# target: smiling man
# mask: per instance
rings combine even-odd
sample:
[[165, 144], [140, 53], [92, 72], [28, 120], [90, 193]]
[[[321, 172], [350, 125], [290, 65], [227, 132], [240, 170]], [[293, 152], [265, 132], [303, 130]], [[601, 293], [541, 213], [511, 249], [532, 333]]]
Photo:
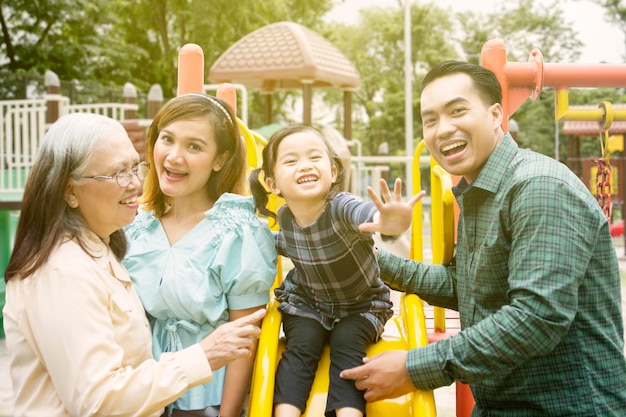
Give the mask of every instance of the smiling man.
[[626, 377], [619, 269], [606, 218], [594, 197], [568, 168], [551, 158], [518, 147], [511, 135], [502, 130], [503, 113], [501, 88], [494, 74], [481, 66], [448, 60], [427, 73], [422, 85], [421, 106], [424, 140], [432, 156], [449, 173], [463, 177], [453, 191], [460, 208], [456, 253], [451, 265], [427, 265], [380, 250], [378, 259], [383, 280], [394, 289], [416, 294], [429, 303], [459, 311], [462, 330], [448, 339], [408, 351], [390, 351], [364, 360], [364, 365], [342, 372], [342, 377], [355, 380], [368, 401], [395, 397], [416, 389], [434, 389], [459, 380], [470, 384], [476, 403], [472, 416], [626, 416]]

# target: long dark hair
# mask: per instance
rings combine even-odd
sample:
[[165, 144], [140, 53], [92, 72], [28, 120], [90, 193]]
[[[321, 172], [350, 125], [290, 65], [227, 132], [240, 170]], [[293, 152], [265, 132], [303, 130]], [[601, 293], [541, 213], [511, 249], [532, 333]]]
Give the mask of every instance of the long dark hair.
[[[86, 113], [75, 113], [61, 117], [52, 125], [42, 140], [24, 191], [19, 220], [16, 231], [13, 251], [5, 272], [5, 281], [15, 278], [22, 279], [32, 274], [43, 265], [59, 241], [65, 237], [75, 238], [84, 250], [89, 254], [87, 233], [88, 227], [78, 212], [67, 205], [64, 196], [68, 182], [79, 179], [84, 173], [96, 150], [101, 147], [113, 131], [124, 128], [116, 121], [104, 116]], [[126, 253], [127, 244], [123, 230], [117, 230], [110, 237], [109, 246], [120, 261]]]
[[282, 128], [276, 132], [271, 136], [262, 152], [262, 166], [251, 171], [249, 176], [248, 183], [251, 192], [254, 199], [256, 210], [261, 214], [276, 219], [278, 214], [268, 209], [269, 193], [259, 178], [261, 172], [264, 178], [273, 178], [276, 159], [279, 145], [285, 138], [291, 135], [302, 132], [311, 132], [319, 136], [325, 145], [329, 156], [333, 165], [337, 167], [337, 177], [330, 190], [337, 191], [342, 191], [344, 180], [344, 174], [343, 165], [338, 155], [323, 134], [313, 127], [301, 124], [294, 124]]
[[153, 211], [156, 217], [161, 217], [167, 210], [172, 201], [161, 190], [159, 185], [154, 162], [154, 149], [155, 143], [162, 129], [176, 121], [205, 118], [209, 120], [212, 126], [212, 133], [217, 144], [217, 156], [229, 151], [229, 157], [220, 170], [212, 172], [206, 185], [209, 197], [215, 202], [222, 193], [229, 192], [243, 194], [245, 190], [245, 179], [247, 164], [245, 146], [241, 137], [236, 117], [227, 103], [218, 98], [199, 93], [189, 93], [175, 98], [166, 103], [156, 114], [149, 128], [146, 147], [146, 158], [151, 167], [144, 184], [141, 200], [146, 210]]

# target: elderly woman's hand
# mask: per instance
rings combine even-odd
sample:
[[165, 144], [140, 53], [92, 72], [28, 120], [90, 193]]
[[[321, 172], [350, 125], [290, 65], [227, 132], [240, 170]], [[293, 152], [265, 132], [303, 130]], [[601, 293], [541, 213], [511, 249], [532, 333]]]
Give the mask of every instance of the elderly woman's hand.
[[220, 326], [200, 342], [201, 347], [203, 348], [212, 370], [216, 370], [227, 365], [237, 359], [249, 357], [254, 350], [258, 339], [260, 336], [261, 330], [258, 324], [265, 315], [266, 311], [264, 308], [249, 315], [233, 321], [224, 324]]

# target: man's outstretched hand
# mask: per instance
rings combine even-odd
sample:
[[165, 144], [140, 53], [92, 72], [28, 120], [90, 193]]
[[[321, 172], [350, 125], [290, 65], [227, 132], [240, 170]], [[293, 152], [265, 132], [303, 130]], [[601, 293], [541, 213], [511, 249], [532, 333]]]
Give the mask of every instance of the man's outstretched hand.
[[395, 398], [416, 390], [410, 378], [406, 365], [407, 351], [399, 350], [392, 350], [370, 357], [363, 358], [364, 365], [342, 371], [340, 374], [340, 378], [355, 380], [355, 384], [358, 390], [365, 390], [364, 397], [367, 401], [376, 401], [386, 399]]

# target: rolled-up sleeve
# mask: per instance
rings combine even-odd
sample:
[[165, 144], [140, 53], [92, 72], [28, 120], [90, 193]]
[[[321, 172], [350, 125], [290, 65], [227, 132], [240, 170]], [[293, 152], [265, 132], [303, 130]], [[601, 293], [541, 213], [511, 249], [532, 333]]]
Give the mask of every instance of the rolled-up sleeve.
[[277, 270], [276, 266], [277, 258], [273, 235], [266, 226], [259, 223], [247, 225], [236, 231], [226, 234], [221, 244], [212, 267], [212, 275], [219, 277], [220, 282], [228, 301], [229, 308], [235, 310], [241, 310], [266, 304], [270, 297], [270, 289], [275, 279]]

